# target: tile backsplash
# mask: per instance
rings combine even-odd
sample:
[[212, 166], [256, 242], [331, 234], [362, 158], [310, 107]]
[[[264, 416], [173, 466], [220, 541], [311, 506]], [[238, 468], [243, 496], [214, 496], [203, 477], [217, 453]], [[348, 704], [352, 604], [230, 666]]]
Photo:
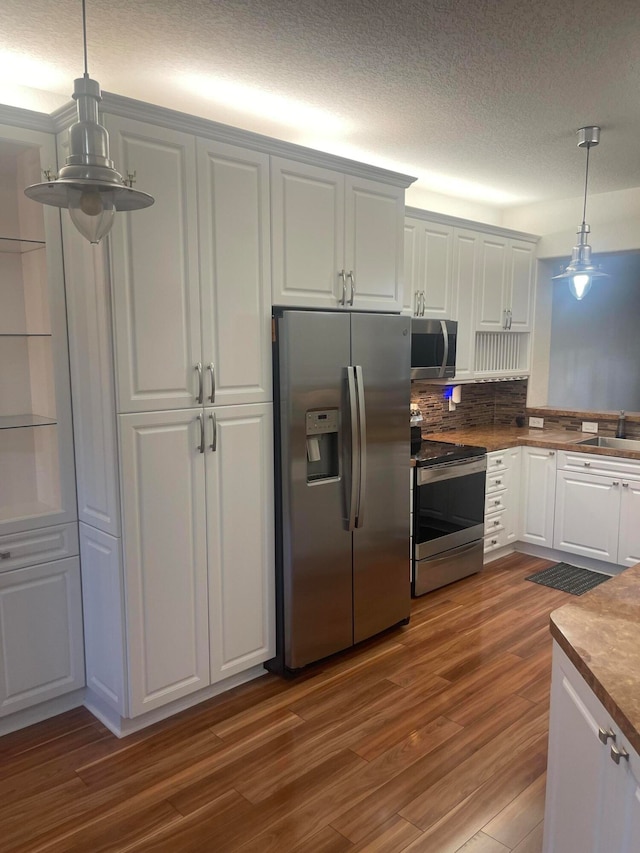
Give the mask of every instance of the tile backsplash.
[[445, 386], [434, 385], [423, 381], [412, 381], [411, 402], [417, 404], [421, 410], [424, 418], [422, 433], [459, 430], [471, 427], [493, 425], [514, 426], [517, 415], [525, 415], [526, 408], [527, 380], [515, 380], [460, 385], [461, 400], [454, 411], [449, 412], [449, 402], [445, 395], [450, 389]]

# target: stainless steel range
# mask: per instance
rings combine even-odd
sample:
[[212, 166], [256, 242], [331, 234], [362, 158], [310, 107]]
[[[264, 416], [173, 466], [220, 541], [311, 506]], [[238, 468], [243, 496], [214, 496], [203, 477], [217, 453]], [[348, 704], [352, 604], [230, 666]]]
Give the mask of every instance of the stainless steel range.
[[414, 527], [412, 571], [412, 595], [418, 596], [481, 570], [483, 566], [483, 545], [486, 467], [486, 448], [424, 440], [415, 458], [414, 505], [413, 509]]

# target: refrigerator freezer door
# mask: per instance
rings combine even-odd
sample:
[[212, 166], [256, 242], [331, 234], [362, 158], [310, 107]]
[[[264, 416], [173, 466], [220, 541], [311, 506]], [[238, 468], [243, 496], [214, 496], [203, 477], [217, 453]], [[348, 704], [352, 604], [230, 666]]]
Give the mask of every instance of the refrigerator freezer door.
[[[278, 321], [280, 434], [282, 509], [282, 541], [284, 663], [287, 668], [295, 669], [353, 645], [352, 599], [352, 534], [348, 531], [347, 506], [349, 502], [351, 431], [348, 401], [347, 379], [350, 351], [350, 315], [325, 312], [285, 311]], [[340, 476], [308, 481], [307, 411], [338, 409]]]
[[362, 523], [354, 532], [353, 604], [354, 616], [354, 642], [359, 642], [409, 617], [410, 603], [409, 507], [406, 495], [409, 477], [410, 449], [409, 411], [410, 403], [410, 324], [408, 318], [397, 315], [351, 314], [352, 341], [351, 358], [363, 387], [366, 418], [366, 444], [363, 450], [366, 472], [359, 504]]

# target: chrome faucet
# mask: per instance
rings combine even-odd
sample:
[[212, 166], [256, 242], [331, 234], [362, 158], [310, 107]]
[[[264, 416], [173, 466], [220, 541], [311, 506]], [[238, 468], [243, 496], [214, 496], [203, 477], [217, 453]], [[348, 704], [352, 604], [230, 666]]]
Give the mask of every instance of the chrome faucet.
[[626, 438], [626, 432], [625, 411], [621, 410], [619, 414], [615, 436], [617, 438]]

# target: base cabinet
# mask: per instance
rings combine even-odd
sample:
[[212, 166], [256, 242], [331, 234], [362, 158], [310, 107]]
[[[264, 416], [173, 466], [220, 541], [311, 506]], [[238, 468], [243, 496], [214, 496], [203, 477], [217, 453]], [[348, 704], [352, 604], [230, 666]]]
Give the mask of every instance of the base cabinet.
[[270, 658], [275, 654], [273, 541], [272, 404], [251, 405], [123, 415], [120, 419], [123, 503], [127, 656], [129, 664], [129, 715], [133, 717], [159, 707]]
[[[633, 853], [640, 849], [640, 756], [633, 750], [609, 715], [559, 647], [554, 642], [548, 768], [543, 853]], [[628, 759], [614, 763], [615, 749], [628, 751]]]
[[534, 447], [522, 447], [521, 531], [520, 540], [548, 548], [553, 547], [556, 475], [556, 451]]
[[613, 563], [618, 563], [618, 537], [621, 493], [620, 481], [609, 477], [595, 476], [567, 471], [557, 471], [554, 547], [561, 550], [594, 558]]
[[494, 551], [499, 551], [506, 546], [513, 545], [519, 536], [520, 475], [521, 451], [519, 447], [487, 453], [487, 468], [485, 510], [485, 527], [484, 550], [485, 555]]
[[84, 686], [84, 662], [79, 559], [73, 557], [0, 574], [0, 717], [16, 712], [57, 697]]

